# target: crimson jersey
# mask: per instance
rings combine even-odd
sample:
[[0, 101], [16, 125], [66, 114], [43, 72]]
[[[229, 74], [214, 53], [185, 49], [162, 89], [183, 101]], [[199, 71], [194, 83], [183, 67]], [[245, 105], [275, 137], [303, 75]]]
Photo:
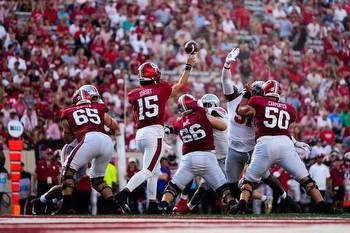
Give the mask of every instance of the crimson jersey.
[[162, 125], [164, 124], [165, 107], [166, 103], [170, 96], [172, 91], [172, 88], [170, 84], [166, 82], [161, 82], [161, 83], [142, 86], [133, 90], [128, 93], [129, 103], [131, 104], [134, 116], [135, 121], [138, 129], [148, 126], [157, 124]]
[[104, 114], [108, 111], [107, 106], [103, 103], [94, 103], [90, 104], [85, 104], [74, 106], [69, 107], [64, 110], [61, 115], [61, 120], [67, 120], [72, 131], [75, 137], [80, 141], [84, 137], [86, 133], [94, 131], [105, 133], [104, 124]]
[[182, 149], [183, 155], [195, 151], [206, 151], [215, 150], [213, 133], [213, 129], [211, 124], [207, 118], [206, 111], [202, 108], [197, 106], [197, 102], [194, 102], [193, 105], [194, 112], [188, 115], [180, 117], [175, 121], [173, 126], [175, 131], [180, 137], [183, 142], [183, 146]]
[[272, 98], [260, 96], [254, 96], [249, 100], [248, 104], [256, 110], [255, 118], [256, 132], [256, 139], [262, 136], [285, 135], [290, 137], [290, 133], [288, 129], [290, 124], [295, 121], [296, 117], [296, 111], [291, 105], [273, 100]]

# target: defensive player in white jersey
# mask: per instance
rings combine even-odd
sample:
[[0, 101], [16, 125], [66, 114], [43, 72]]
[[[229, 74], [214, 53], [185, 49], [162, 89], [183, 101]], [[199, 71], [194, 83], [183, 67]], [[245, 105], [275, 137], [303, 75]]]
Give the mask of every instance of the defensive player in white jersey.
[[[227, 101], [228, 118], [229, 122], [228, 130], [229, 140], [229, 147], [225, 167], [226, 174], [232, 195], [236, 198], [238, 198], [240, 194], [238, 184], [243, 168], [247, 162], [248, 164], [255, 145], [255, 127], [253, 121], [253, 117], [243, 117], [237, 114], [237, 110], [242, 97], [243, 92], [239, 92], [237, 88], [232, 82], [230, 69], [232, 63], [236, 61], [236, 58], [239, 54], [239, 48], [233, 48], [231, 52], [227, 55], [223, 69], [221, 79], [224, 96]], [[281, 198], [293, 211], [300, 211], [298, 207], [295, 203], [286, 193], [283, 189], [279, 181], [267, 171], [263, 176], [262, 181], [271, 187]], [[259, 94], [259, 88], [262, 84], [258, 82], [254, 82], [253, 87], [253, 95]], [[295, 146], [304, 147], [307, 149], [308, 145], [301, 142], [296, 142]]]

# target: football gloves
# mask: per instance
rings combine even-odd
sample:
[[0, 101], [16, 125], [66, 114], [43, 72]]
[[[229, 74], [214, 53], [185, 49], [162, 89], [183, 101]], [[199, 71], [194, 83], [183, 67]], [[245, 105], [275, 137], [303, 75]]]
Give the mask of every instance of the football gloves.
[[233, 48], [227, 56], [226, 55], [225, 63], [224, 67], [226, 68], [230, 68], [231, 63], [235, 61], [236, 61], [237, 56], [239, 55], [240, 49], [238, 48]]

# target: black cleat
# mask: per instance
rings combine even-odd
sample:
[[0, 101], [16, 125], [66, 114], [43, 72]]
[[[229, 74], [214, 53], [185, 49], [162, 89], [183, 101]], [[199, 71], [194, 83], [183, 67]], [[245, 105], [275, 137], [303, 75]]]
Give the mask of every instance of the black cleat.
[[281, 204], [286, 206], [292, 213], [299, 213], [301, 212], [301, 208], [291, 197], [287, 195], [288, 196], [284, 199], [281, 199]]
[[162, 201], [159, 206], [158, 208], [159, 212], [163, 215], [168, 215], [172, 214], [172, 210], [169, 205], [166, 201]]
[[125, 214], [131, 214], [132, 212], [130, 208], [127, 203], [127, 198], [128, 198], [126, 193], [124, 193], [124, 190], [114, 195], [113, 199], [114, 203], [118, 205], [121, 209], [124, 215]]
[[315, 207], [315, 211], [316, 213], [325, 214], [341, 214], [344, 212], [340, 211], [342, 210], [336, 209], [330, 206], [323, 201], [322, 201], [318, 203], [317, 203]]
[[147, 212], [149, 214], [158, 215], [156, 214], [161, 214], [160, 210], [159, 210], [157, 202], [152, 201], [150, 202], [149, 203], [149, 204]]
[[76, 213], [75, 209], [73, 208], [65, 209], [61, 208], [57, 210], [53, 215], [75, 215]]
[[247, 205], [245, 201], [244, 200], [240, 200], [239, 203], [232, 206], [230, 206], [229, 213], [229, 214], [238, 215], [252, 214], [254, 212], [251, 209], [247, 208]]
[[32, 214], [35, 215], [42, 215], [46, 214], [47, 205], [46, 204], [41, 202], [40, 199], [41, 198], [34, 198], [36, 199], [32, 200]]

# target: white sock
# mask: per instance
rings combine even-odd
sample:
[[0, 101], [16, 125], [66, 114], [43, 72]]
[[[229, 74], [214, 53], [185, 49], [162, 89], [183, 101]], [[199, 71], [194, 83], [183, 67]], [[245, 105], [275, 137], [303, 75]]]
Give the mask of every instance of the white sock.
[[262, 195], [261, 200], [262, 201], [266, 201], [267, 200], [267, 196], [266, 195]]
[[287, 196], [286, 192], [284, 192], [280, 197], [283, 199], [285, 199]]
[[46, 203], [47, 201], [47, 200], [43, 194], [40, 198], [40, 200], [42, 203]]
[[188, 200], [188, 195], [181, 194], [181, 197], [180, 198], [184, 200]]

